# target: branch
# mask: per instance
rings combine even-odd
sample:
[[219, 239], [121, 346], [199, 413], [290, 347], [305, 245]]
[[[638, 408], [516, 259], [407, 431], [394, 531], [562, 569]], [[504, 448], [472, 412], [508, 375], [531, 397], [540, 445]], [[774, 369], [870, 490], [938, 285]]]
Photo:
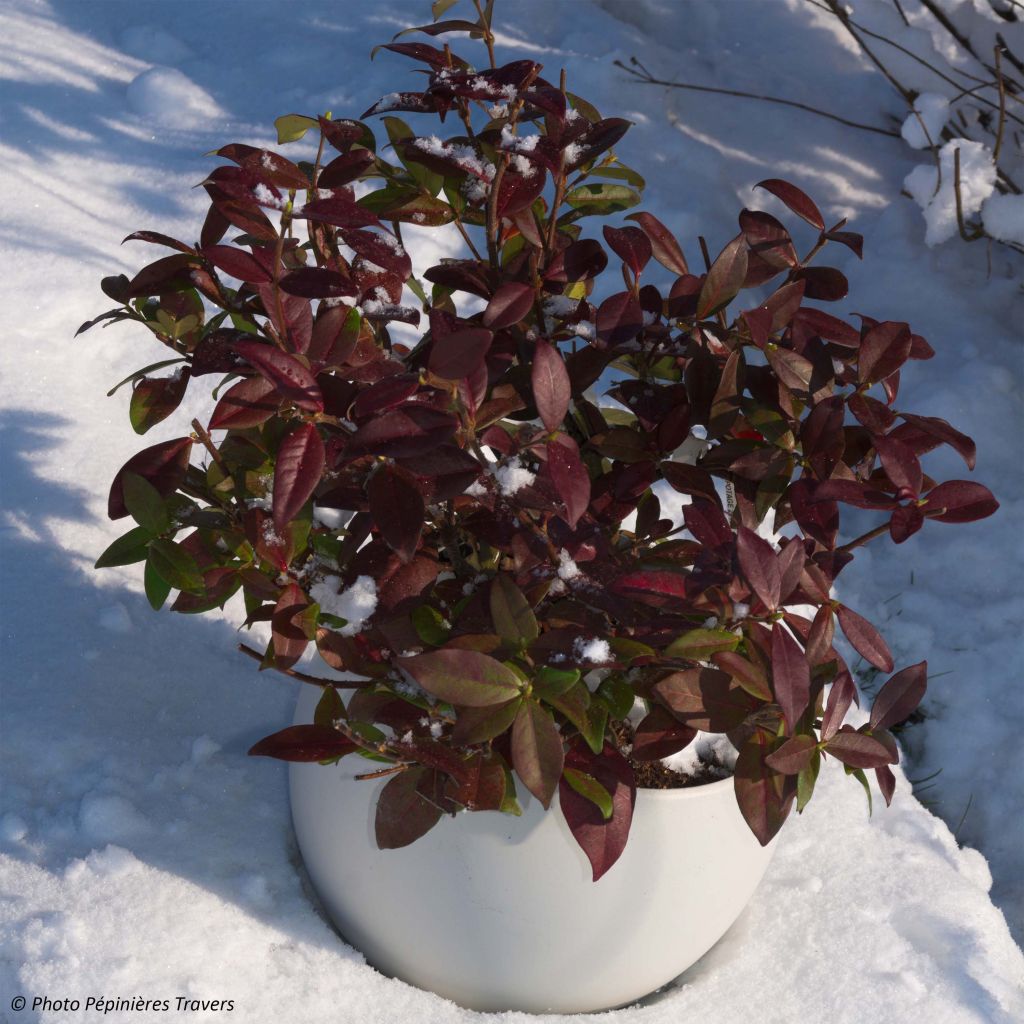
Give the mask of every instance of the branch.
[[645, 84], [660, 85], [677, 89], [752, 99], [802, 110], [857, 129], [896, 138], [901, 137], [897, 131], [872, 125], [863, 124], [797, 101], [743, 91], [660, 79], [652, 75], [636, 58], [632, 56], [631, 63], [634, 67], [629, 66], [618, 60], [613, 63]]

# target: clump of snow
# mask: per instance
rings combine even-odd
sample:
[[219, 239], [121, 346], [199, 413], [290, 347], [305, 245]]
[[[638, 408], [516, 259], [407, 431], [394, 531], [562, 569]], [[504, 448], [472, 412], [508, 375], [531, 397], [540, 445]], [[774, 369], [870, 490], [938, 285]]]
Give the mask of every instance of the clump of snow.
[[136, 114], [162, 125], [182, 129], [209, 129], [212, 122], [222, 122], [227, 116], [210, 94], [177, 69], [157, 66], [138, 74], [128, 86], [127, 97], [129, 105]]
[[363, 625], [373, 614], [377, 607], [378, 597], [375, 581], [369, 576], [363, 575], [358, 577], [352, 585], [339, 593], [336, 588], [336, 578], [329, 577], [313, 585], [310, 589], [310, 597], [319, 605], [322, 612], [347, 620], [347, 625], [340, 630], [341, 635], [352, 636], [359, 632]]
[[577, 578], [581, 575], [581, 571], [567, 550], [563, 549], [559, 551], [559, 566], [557, 572], [560, 579], [564, 581], [569, 581]]
[[926, 223], [925, 243], [932, 247], [951, 238], [958, 232], [954, 164], [956, 150], [960, 152], [960, 191], [963, 216], [965, 220], [979, 211], [984, 201], [993, 193], [996, 179], [996, 170], [991, 151], [982, 143], [960, 139], [947, 142], [940, 151], [940, 161], [942, 176], [941, 186], [937, 188], [938, 172], [933, 164], [921, 164], [906, 176], [904, 183], [906, 189], [922, 209]]
[[132, 632], [133, 626], [129, 613], [123, 604], [117, 603], [101, 609], [99, 616], [99, 626], [113, 633], [124, 634]]
[[606, 663], [612, 660], [612, 653], [608, 641], [598, 638], [588, 638], [581, 636], [575, 639], [573, 645], [573, 652], [577, 660], [595, 664]]
[[992, 194], [985, 202], [981, 211], [984, 228], [987, 234], [1000, 241], [1024, 245], [1024, 195], [1006, 194]]
[[518, 456], [512, 456], [499, 466], [494, 467], [492, 471], [500, 492], [506, 497], [514, 495], [522, 488], [533, 484], [535, 477], [534, 473], [522, 466]]
[[941, 130], [949, 119], [950, 105], [948, 99], [936, 93], [921, 93], [914, 102], [914, 112], [908, 115], [901, 128], [902, 137], [913, 149], [923, 149], [941, 142]]
[[673, 770], [691, 776], [698, 775], [710, 768], [720, 768], [723, 775], [735, 767], [738, 751], [724, 734], [699, 732], [686, 748], [667, 758], [662, 759], [662, 763]]

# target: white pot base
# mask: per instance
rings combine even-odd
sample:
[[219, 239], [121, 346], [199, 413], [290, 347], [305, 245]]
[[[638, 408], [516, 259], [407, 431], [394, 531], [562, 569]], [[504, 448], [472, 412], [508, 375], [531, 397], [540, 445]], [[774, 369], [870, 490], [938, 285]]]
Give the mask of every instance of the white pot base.
[[[629, 841], [620, 860], [595, 884], [585, 855], [573, 839], [555, 802], [548, 813], [526, 793], [520, 819], [495, 812], [464, 813], [443, 820], [423, 838], [401, 850], [377, 850], [374, 835], [375, 798], [385, 781], [356, 781], [351, 777], [371, 767], [364, 759], [351, 755], [334, 767], [293, 763], [289, 779], [295, 832], [311, 881], [342, 935], [379, 970], [476, 1010], [573, 1013], [609, 1009], [634, 1002], [676, 979], [720, 938], [743, 910], [769, 864], [774, 844], [761, 849], [736, 807], [731, 779], [690, 789], [638, 791]], [[311, 722], [319, 691], [307, 686], [300, 696], [295, 722]]]

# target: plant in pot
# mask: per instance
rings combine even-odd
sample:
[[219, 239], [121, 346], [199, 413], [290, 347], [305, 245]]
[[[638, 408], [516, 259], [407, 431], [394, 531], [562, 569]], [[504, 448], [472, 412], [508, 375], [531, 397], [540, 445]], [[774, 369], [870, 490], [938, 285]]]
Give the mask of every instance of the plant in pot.
[[[902, 544], [927, 522], [960, 523], [990, 515], [998, 505], [983, 485], [926, 477], [919, 456], [949, 444], [973, 467], [974, 443], [943, 420], [897, 406], [903, 364], [934, 353], [906, 323], [860, 317], [856, 326], [819, 308], [847, 295], [844, 274], [815, 261], [829, 245], [861, 251], [861, 236], [825, 222], [811, 198], [781, 179], [760, 183], [816, 232], [803, 257], [786, 227], [768, 212], [742, 210], [737, 237], [695, 267], [667, 226], [647, 211], [616, 216], [639, 204], [644, 179], [614, 155], [629, 122], [601, 114], [530, 60], [495, 65], [490, 3], [472, 20], [440, 21], [411, 30], [436, 37], [459, 31], [484, 41], [489, 60], [477, 69], [447, 46], [397, 40], [383, 47], [423, 66], [424, 89], [391, 93], [362, 116], [383, 118], [385, 145], [364, 120], [288, 115], [277, 120], [280, 144], [312, 139], [308, 161], [233, 143], [203, 183], [211, 206], [194, 245], [144, 230], [128, 237], [172, 250], [134, 275], [105, 278], [102, 288], [119, 306], [89, 323], [137, 321], [170, 352], [131, 376], [130, 423], [142, 435], [163, 422], [191, 388], [213, 385], [212, 413], [187, 435], [157, 442], [127, 461], [110, 487], [109, 516], [136, 522], [100, 556], [98, 567], [141, 563], [150, 604], [193, 615], [242, 597], [247, 625], [268, 624], [270, 641], [245, 653], [303, 683], [295, 723], [258, 742], [250, 753], [290, 760], [294, 822], [310, 876], [339, 928], [382, 969], [481, 1009], [590, 1010], [624, 1004], [671, 980], [707, 950], [741, 912], [769, 862], [771, 842], [793, 807], [802, 812], [829, 758], [868, 789], [868, 770], [888, 803], [899, 753], [891, 728], [910, 716], [926, 689], [925, 663], [898, 670], [880, 689], [864, 725], [844, 721], [859, 695], [835, 630], [874, 668], [892, 673], [894, 661], [879, 631], [831, 591], [857, 547], [885, 534]], [[466, 253], [413, 274], [412, 250], [433, 232], [459, 232]], [[841, 542], [840, 505], [881, 513], [879, 525]], [[439, 118], [442, 134], [407, 124], [397, 113]], [[334, 674], [295, 667], [314, 651]]]

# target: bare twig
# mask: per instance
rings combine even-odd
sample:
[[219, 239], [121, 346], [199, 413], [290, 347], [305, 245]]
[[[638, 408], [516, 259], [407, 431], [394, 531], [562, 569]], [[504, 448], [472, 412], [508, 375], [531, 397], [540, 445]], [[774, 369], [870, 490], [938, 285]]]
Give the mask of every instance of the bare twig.
[[993, 154], [993, 160], [998, 166], [998, 160], [1002, 144], [1005, 126], [1006, 110], [1006, 91], [1001, 69], [1001, 47], [997, 44], [994, 48], [994, 56], [999, 96], [999, 117]]
[[618, 60], [613, 63], [646, 84], [657, 85], [678, 89], [757, 100], [802, 110], [834, 121], [850, 127], [892, 137], [899, 137], [899, 132], [873, 125], [863, 124], [800, 102], [772, 96], [730, 89], [656, 78], [634, 56], [629, 63], [634, 66], [629, 66]]

